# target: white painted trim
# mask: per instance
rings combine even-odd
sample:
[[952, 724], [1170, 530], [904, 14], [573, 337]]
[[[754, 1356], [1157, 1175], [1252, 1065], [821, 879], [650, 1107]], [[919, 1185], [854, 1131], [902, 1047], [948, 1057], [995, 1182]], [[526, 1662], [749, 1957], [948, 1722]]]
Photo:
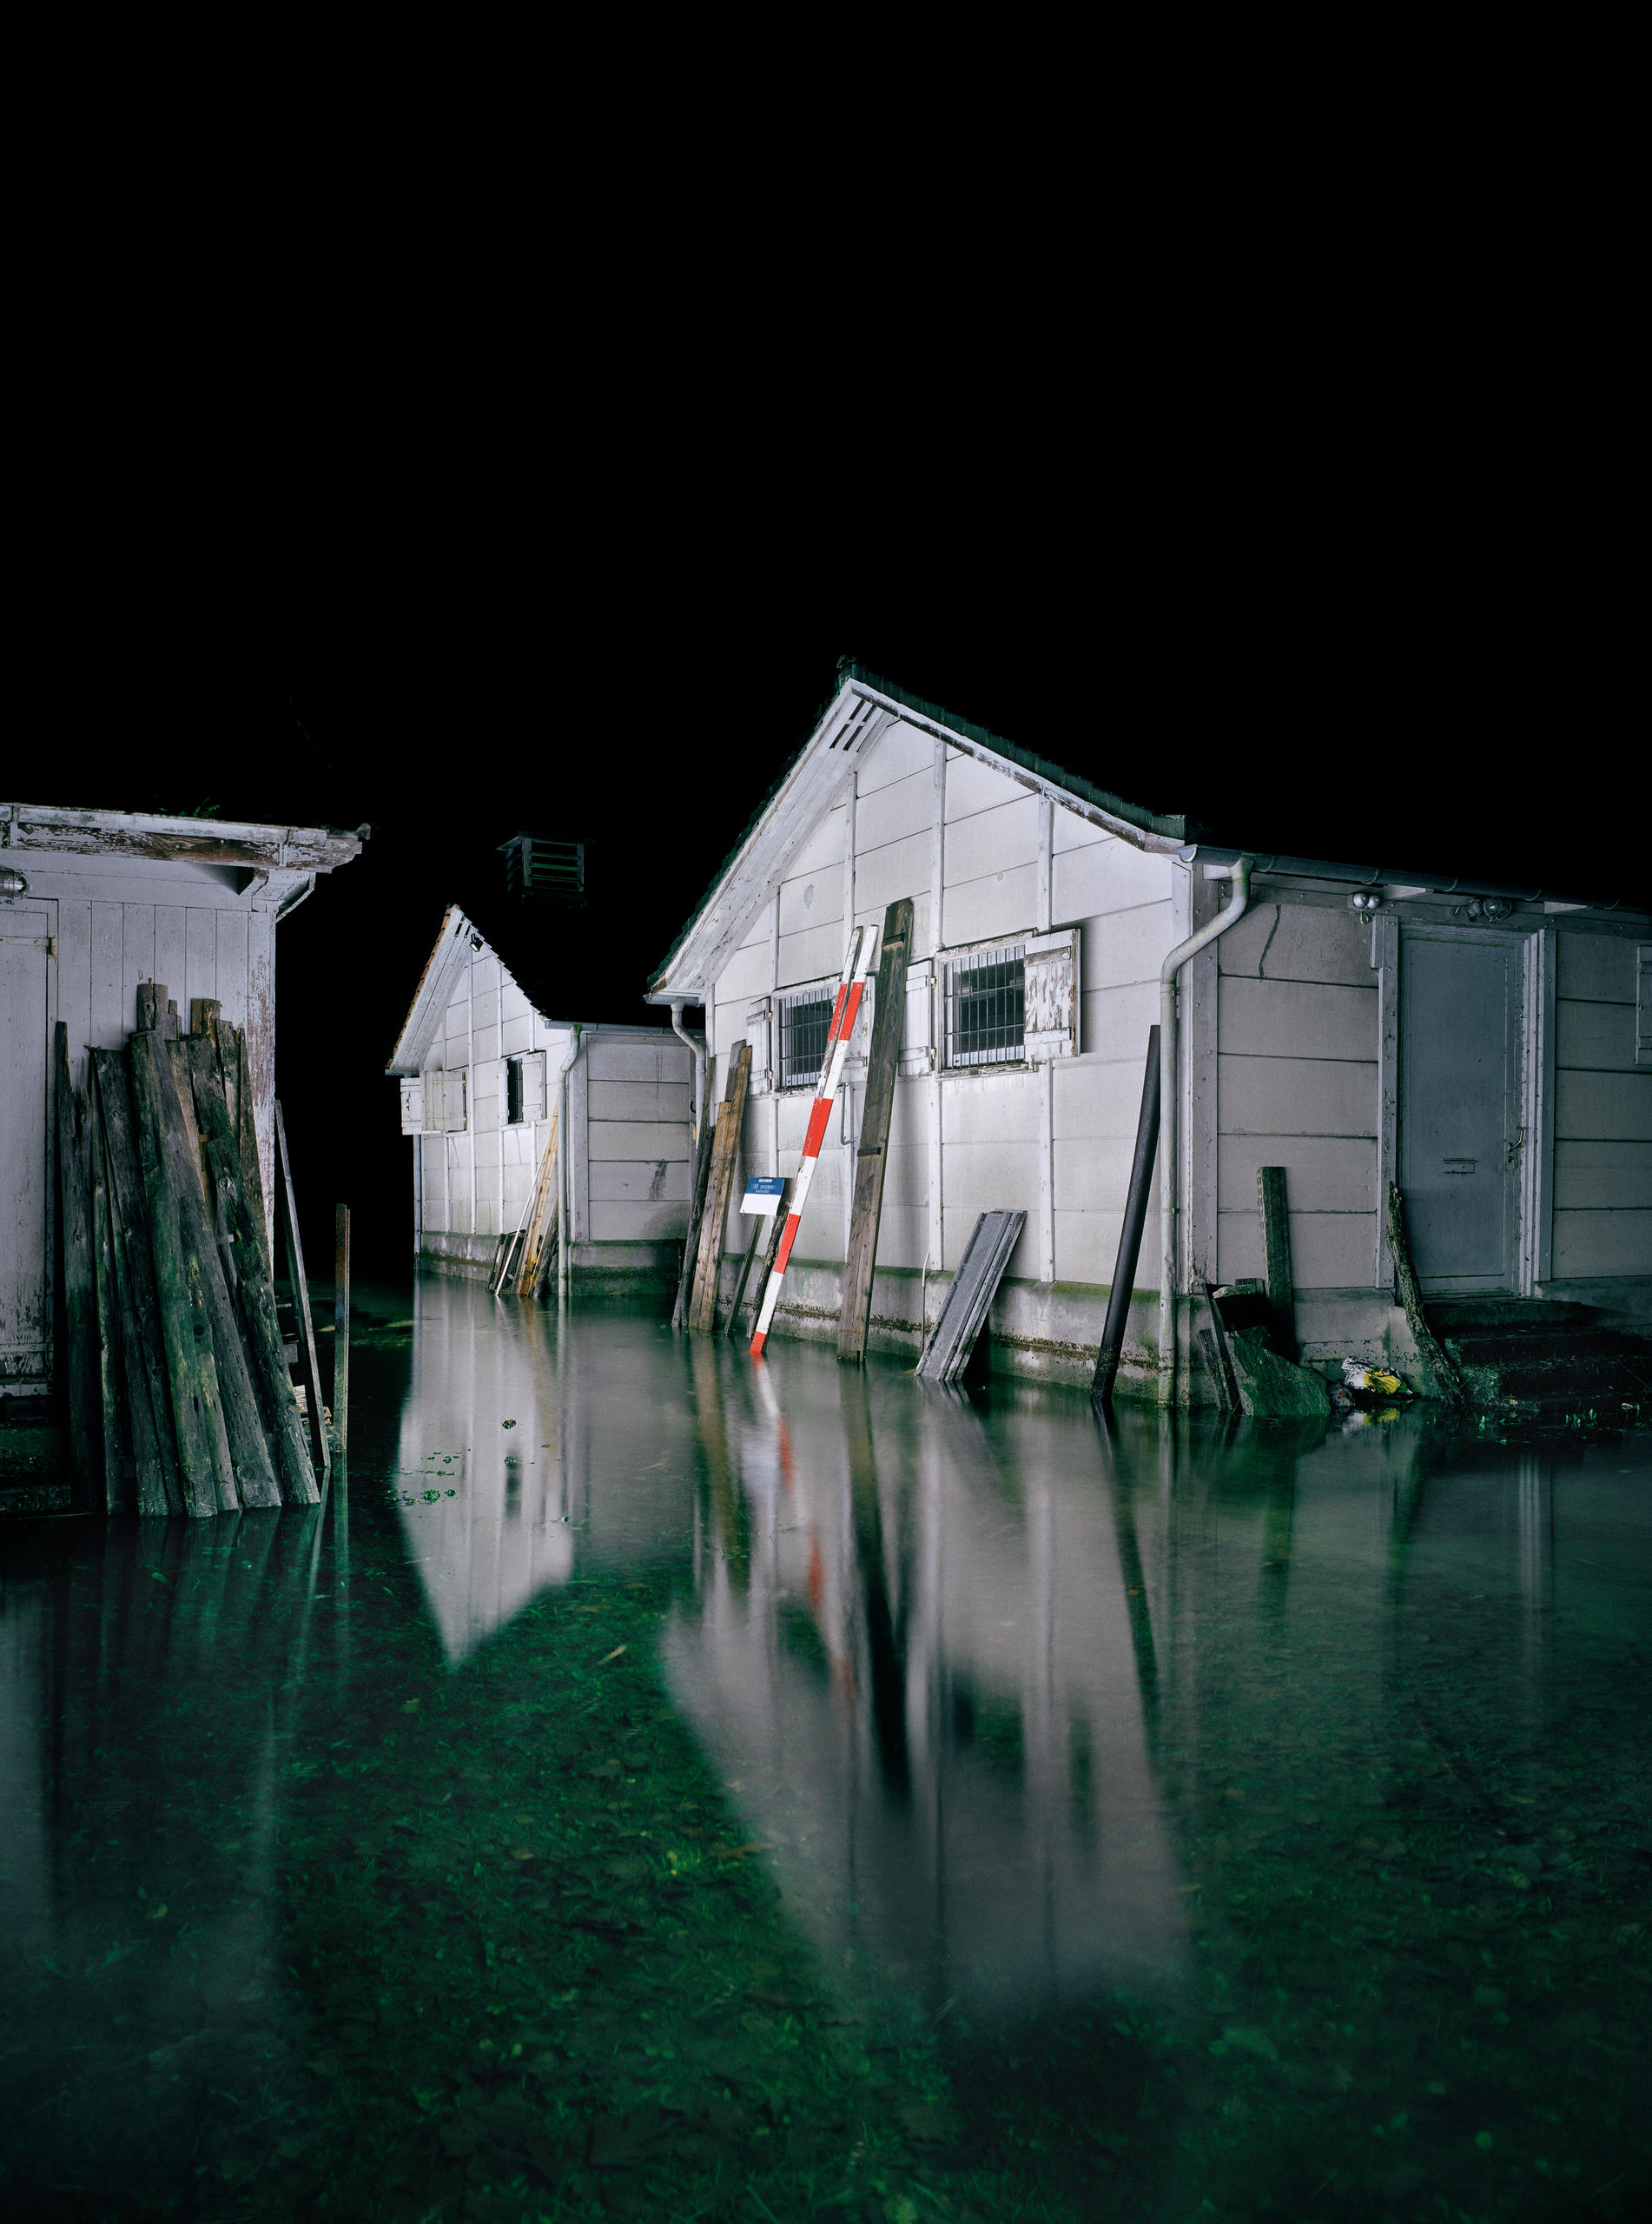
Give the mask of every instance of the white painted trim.
[[1378, 1136], [1375, 1208], [1376, 1222], [1373, 1283], [1377, 1290], [1392, 1289], [1395, 1269], [1386, 1235], [1386, 1201], [1389, 1184], [1398, 1180], [1399, 1086], [1399, 1005], [1401, 968], [1401, 920], [1392, 910], [1384, 910], [1371, 923], [1371, 964], [1378, 976]]
[[1040, 797], [1038, 810], [1038, 843], [1035, 933], [1048, 935], [1052, 930], [1053, 837], [1054, 804], [1048, 795]]
[[934, 745], [933, 778], [933, 810], [930, 857], [930, 905], [926, 955], [935, 956], [943, 946], [944, 847], [948, 746], [944, 740], [937, 738]]

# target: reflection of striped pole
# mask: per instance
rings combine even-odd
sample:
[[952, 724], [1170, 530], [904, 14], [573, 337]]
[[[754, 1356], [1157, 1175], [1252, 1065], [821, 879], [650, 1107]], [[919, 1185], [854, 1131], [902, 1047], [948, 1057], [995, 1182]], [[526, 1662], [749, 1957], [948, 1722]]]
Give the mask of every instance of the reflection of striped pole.
[[822, 1078], [810, 1113], [784, 1231], [765, 1290], [750, 1350], [752, 1356], [761, 1356], [819, 1155], [864, 989], [875, 937], [868, 928], [856, 928], [840, 981], [823, 1056]]

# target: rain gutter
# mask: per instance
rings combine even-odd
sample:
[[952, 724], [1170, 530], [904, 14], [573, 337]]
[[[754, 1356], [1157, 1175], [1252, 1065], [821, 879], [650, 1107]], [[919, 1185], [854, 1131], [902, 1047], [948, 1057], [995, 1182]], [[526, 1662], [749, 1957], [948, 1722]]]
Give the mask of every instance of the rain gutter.
[[1204, 868], [1208, 877], [1232, 877], [1234, 890], [1228, 904], [1214, 919], [1170, 950], [1162, 962], [1160, 981], [1160, 1126], [1159, 1149], [1161, 1251], [1158, 1355], [1158, 1402], [1167, 1405], [1174, 1400], [1176, 1356], [1174, 1312], [1177, 1259], [1176, 1205], [1178, 1184], [1177, 1128], [1177, 973], [1186, 962], [1234, 925], [1248, 907], [1252, 857], [1240, 854], [1229, 865], [1207, 860]]
[[704, 1037], [693, 1036], [683, 1027], [681, 1016], [686, 999], [671, 999], [670, 1007], [672, 1031], [693, 1052], [695, 1065], [693, 1142], [697, 1147], [705, 1090], [706, 1054]]

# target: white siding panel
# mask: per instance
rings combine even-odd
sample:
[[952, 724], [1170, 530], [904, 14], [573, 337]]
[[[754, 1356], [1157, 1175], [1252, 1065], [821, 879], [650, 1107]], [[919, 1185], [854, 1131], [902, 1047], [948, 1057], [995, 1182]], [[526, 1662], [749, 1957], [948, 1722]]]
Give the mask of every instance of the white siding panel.
[[1121, 1214], [1126, 1201], [1133, 1154], [1134, 1134], [1096, 1138], [1058, 1138], [1053, 1147], [1057, 1208], [1088, 1213]]
[[1081, 992], [1080, 1051], [1127, 1063], [1138, 1060], [1144, 1066], [1151, 1028], [1160, 1022], [1160, 988], [1156, 979], [1125, 987], [1094, 990], [1085, 987]]
[[789, 878], [779, 890], [781, 940], [794, 934], [816, 930], [828, 922], [843, 919], [843, 874], [840, 859], [835, 867]]
[[1018, 1072], [993, 1078], [944, 1083], [944, 1132], [948, 1153], [955, 1144], [1032, 1142], [1039, 1133], [1041, 1085], [1032, 1076]]
[[67, 897], [58, 899], [57, 1017], [66, 1023], [71, 1069], [78, 1079], [85, 1056], [80, 1046], [92, 1041], [90, 974], [91, 963], [91, 903]]
[[[1058, 855], [1080, 848], [1119, 840], [1066, 806], [1057, 804], [1052, 831], [1053, 851]], [[1132, 846], [1120, 842], [1120, 848]]]
[[1646, 1276], [1652, 1274], [1652, 1209], [1606, 1211], [1556, 1211], [1554, 1221], [1554, 1275], [1557, 1279], [1615, 1275]]
[[687, 1208], [686, 1201], [600, 1201], [593, 1198], [589, 1210], [589, 1240], [594, 1242], [662, 1241], [682, 1237], [686, 1230]]
[[1028, 1219], [1005, 1268], [1008, 1278], [1035, 1281], [1039, 1277], [1039, 1233], [1036, 1189], [1030, 1197], [999, 1196], [993, 1206], [977, 1208], [964, 1202], [955, 1207], [948, 1195], [943, 1213], [943, 1239], [948, 1268], [955, 1269], [969, 1241], [980, 1210], [1003, 1208], [1025, 1208]]
[[1216, 945], [1220, 972], [1239, 976], [1331, 983], [1370, 989], [1376, 978], [1370, 963], [1371, 925], [1347, 910], [1261, 901], [1219, 938]]
[[1635, 992], [1635, 944], [1631, 941], [1613, 937], [1563, 931], [1557, 935], [1556, 962], [1556, 989], [1559, 998], [1633, 1003]]
[[952, 948], [995, 938], [1009, 939], [1033, 930], [1037, 903], [1037, 868], [1031, 864], [956, 886], [948, 884], [945, 890], [943, 933], [946, 944]]
[[[866, 851], [857, 851], [856, 876], [856, 901], [857, 916], [863, 911], [881, 914], [888, 904], [904, 897], [914, 897], [928, 887], [931, 844], [929, 834], [925, 832]], [[915, 946], [922, 950], [925, 944], [920, 934]]]
[[532, 1013], [522, 1013], [503, 1020], [500, 1026], [500, 1056], [510, 1056], [525, 1054], [532, 1046], [533, 1019]]
[[[892, 1204], [886, 1200], [880, 1221], [877, 1254], [878, 1268], [907, 1268], [915, 1271], [922, 1269], [928, 1241], [928, 1208], [899, 1203]], [[918, 1298], [917, 1285], [912, 1285], [909, 1317], [915, 1320]]]
[[1219, 1058], [1219, 1097], [1222, 1134], [1375, 1136], [1378, 1111], [1378, 1069], [1375, 1063], [1224, 1055]]
[[616, 1120], [687, 1122], [690, 1114], [692, 1091], [688, 1082], [598, 1081], [593, 1075], [589, 1084], [589, 1116], [592, 1122]]
[[190, 1001], [197, 997], [214, 997], [216, 994], [216, 947], [215, 915], [213, 910], [192, 905], [187, 908], [185, 920], [185, 982], [182, 993], [175, 984], [170, 993], [178, 1003], [181, 1030], [188, 1031]]
[[1163, 958], [1176, 940], [1170, 902], [1136, 906], [1085, 919], [1082, 929], [1081, 981], [1085, 988], [1103, 989], [1151, 981], [1156, 987]]
[[1219, 983], [1219, 1024], [1221, 1049], [1228, 1054], [1327, 1061], [1372, 1059], [1378, 1046], [1378, 991], [1375, 984], [1362, 988], [1226, 976]]
[[[740, 1001], [743, 1023], [744, 1002], [767, 992], [770, 985], [770, 947], [766, 939], [761, 945], [754, 944], [736, 952], [726, 964], [717, 985], [716, 996], [717, 1003]], [[717, 1037], [719, 1043], [724, 1040], [720, 1028]]]
[[590, 1162], [638, 1160], [654, 1162], [662, 1160], [687, 1159], [690, 1151], [686, 1125], [670, 1122], [654, 1122], [604, 1120], [591, 1122], [589, 1130], [589, 1153]]
[[1580, 1209], [1652, 1208], [1652, 1142], [1563, 1140], [1556, 1142], [1555, 1163], [1555, 1202], [1557, 1209]]
[[[835, 978], [841, 973], [844, 941], [840, 916], [830, 922], [801, 932], [782, 935], [779, 946], [779, 979], [782, 988], [828, 977]], [[836, 877], [840, 900], [842, 873]]]
[[1147, 1040], [1144, 1030], [1140, 1042], [1139, 1060], [1064, 1067], [1059, 1063], [1054, 1067], [1054, 1133], [1056, 1139], [1128, 1138], [1133, 1144], [1140, 1115]]
[[[1116, 1266], [1123, 1219], [1122, 1207], [1113, 1211], [1057, 1208], [1054, 1217], [1056, 1278], [1061, 1281], [1110, 1286]], [[1156, 1290], [1159, 1279], [1158, 1264], [1160, 1252], [1157, 1201], [1149, 1204], [1132, 1287]]]
[[1052, 895], [1053, 916], [1057, 922], [1069, 921], [1101, 912], [1137, 908], [1170, 901], [1173, 868], [1168, 858], [1146, 856], [1113, 837], [1104, 837], [1087, 848], [1056, 851], [1053, 859]]
[[[135, 1025], [136, 993], [139, 983], [155, 978], [155, 907], [140, 903], [129, 903], [123, 906], [123, 977], [122, 982], [123, 1030], [129, 1033]], [[228, 1015], [241, 1023], [241, 1011]]]
[[1652, 1142], [1652, 1070], [1622, 1075], [1561, 1070], [1556, 1076], [1556, 1139]]
[[215, 994], [221, 1003], [224, 1018], [236, 1024], [244, 1023], [248, 980], [248, 914], [243, 910], [225, 909], [215, 914]]
[[1034, 796], [1021, 795], [1018, 799], [946, 827], [943, 872], [948, 894], [955, 886], [1036, 861], [1038, 847], [1038, 803]]
[[[83, 1056], [83, 1042], [102, 1049], [119, 1048], [131, 1030], [131, 1021], [122, 1027], [124, 964], [124, 905], [95, 901], [90, 907], [90, 975], [91, 1023], [89, 1035], [77, 1042], [72, 1032], [69, 1037], [71, 1059]], [[188, 1031], [188, 1008], [181, 1005], [181, 1026]]]
[[1634, 1004], [1561, 999], [1556, 1005], [1556, 1062], [1557, 1068], [1631, 1072], [1635, 1069], [1635, 1016]]
[[915, 832], [928, 832], [933, 822], [935, 794], [932, 764], [926, 763], [921, 771], [875, 792], [869, 792], [862, 774], [856, 811], [856, 844], [857, 863], [866, 850], [903, 839]]
[[862, 799], [881, 791], [919, 772], [927, 778], [933, 770], [934, 738], [900, 721], [886, 730], [868, 758], [862, 760], [857, 777], [857, 788]]
[[[187, 976], [186, 944], [186, 914], [182, 906], [156, 906], [155, 913], [155, 958], [152, 979], [167, 984], [169, 999], [178, 1000]], [[181, 1005], [181, 1010], [187, 1013], [187, 1005]]]
[[1373, 1138], [1247, 1135], [1222, 1135], [1219, 1145], [1219, 1207], [1221, 1211], [1258, 1210], [1258, 1168], [1266, 1165], [1285, 1168], [1287, 1203], [1293, 1212], [1345, 1212], [1376, 1209], [1376, 1145]]
[[949, 752], [947, 764], [945, 817], [948, 824], [1023, 799], [1035, 809], [1037, 800], [1020, 783], [970, 757]]
[[789, 878], [806, 879], [816, 873], [826, 872], [832, 865], [843, 865], [845, 812], [841, 804], [826, 813], [795, 857], [789, 870]]
[[[806, 1203], [795, 1249], [799, 1258], [840, 1261], [845, 1255], [843, 1152], [833, 1146], [822, 1152]], [[790, 1176], [797, 1171], [796, 1154], [783, 1155], [782, 1171]]]
[[[663, 1031], [657, 1044], [594, 1034], [586, 1038], [585, 1057], [591, 1082], [631, 1082], [655, 1083], [670, 1081], [691, 1086], [692, 1069], [690, 1053], [675, 1037]], [[558, 1061], [558, 1053], [553, 1049], [550, 1056], [553, 1065]]]
[[[1289, 1215], [1292, 1279], [1297, 1289], [1368, 1286], [1371, 1280], [1376, 1236], [1376, 1213], [1292, 1213]], [[1218, 1274], [1222, 1282], [1264, 1274], [1264, 1261], [1259, 1212], [1218, 1214]]]
[[532, 1009], [527, 997], [509, 972], [501, 968], [500, 1002], [501, 1020], [506, 1021], [529, 1016]]
[[686, 1159], [652, 1161], [592, 1162], [590, 1193], [594, 1208], [599, 1203], [625, 1202], [685, 1205], [689, 1197], [691, 1168]]
[[[1021, 1208], [1035, 1221], [1039, 1198], [1038, 1151], [1034, 1144], [1008, 1142], [956, 1144], [948, 1142], [945, 1171], [944, 1207], [949, 1220], [955, 1210], [971, 1216], [988, 1209]], [[948, 1258], [957, 1257], [948, 1235]]]

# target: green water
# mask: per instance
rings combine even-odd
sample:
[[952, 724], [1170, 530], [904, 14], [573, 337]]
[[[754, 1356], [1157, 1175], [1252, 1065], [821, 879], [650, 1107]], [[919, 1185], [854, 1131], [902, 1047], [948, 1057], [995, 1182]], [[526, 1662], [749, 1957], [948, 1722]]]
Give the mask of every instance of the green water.
[[892, 1364], [841, 1370], [829, 1350], [772, 1345], [767, 1367], [638, 1314], [529, 1312], [428, 1281], [410, 1293], [370, 1292], [353, 1358], [352, 1472], [323, 1510], [195, 1523], [11, 1522], [0, 1541], [0, 2210], [17, 2218], [671, 2219], [1469, 2219], [1633, 2215], [1649, 2194], [1649, 1585], [1652, 1576], [1652, 1449], [1645, 1440], [1510, 1444], [1404, 1420], [1292, 1438], [1123, 1410], [1108, 1437], [1073, 1395], [995, 1385], [977, 1402], [928, 1393]]

